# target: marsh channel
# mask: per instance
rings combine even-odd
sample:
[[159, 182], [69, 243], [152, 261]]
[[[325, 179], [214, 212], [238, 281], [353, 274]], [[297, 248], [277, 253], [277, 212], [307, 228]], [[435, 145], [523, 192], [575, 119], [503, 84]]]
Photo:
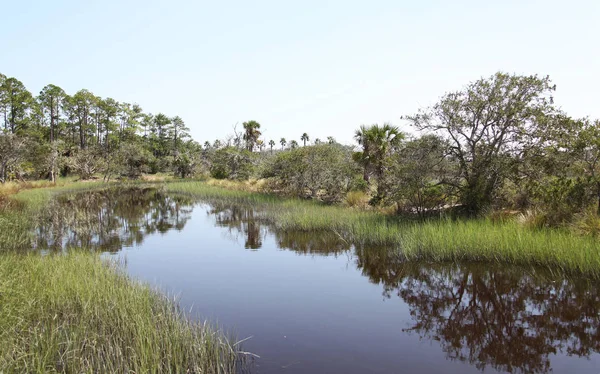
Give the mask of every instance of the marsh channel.
[[509, 372], [600, 373], [600, 288], [597, 282], [582, 278], [566, 278], [541, 269], [473, 263], [407, 263], [391, 248], [371, 248], [346, 242], [334, 233], [283, 232], [265, 221], [260, 212], [251, 207], [199, 200], [190, 196], [170, 194], [155, 188], [128, 188], [60, 195], [47, 207], [36, 230], [34, 247], [43, 253], [83, 247], [120, 262], [129, 275], [176, 297], [180, 305], [193, 318], [206, 319], [245, 341], [244, 350], [261, 357], [252, 359], [250, 370], [256, 373], [449, 373]]

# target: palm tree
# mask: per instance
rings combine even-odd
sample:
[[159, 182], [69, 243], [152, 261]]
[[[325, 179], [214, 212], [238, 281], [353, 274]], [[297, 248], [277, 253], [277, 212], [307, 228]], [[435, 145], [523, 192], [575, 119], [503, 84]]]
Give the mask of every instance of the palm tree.
[[319, 145], [321, 142], [322, 141], [318, 138], [317, 137], [314, 141], [315, 146], [316, 145]]
[[257, 143], [259, 137], [260, 137], [261, 133], [258, 129], [260, 128], [260, 124], [253, 120], [242, 123], [245, 130], [243, 135], [243, 139], [246, 143], [246, 148], [251, 152], [253, 151], [254, 147]]
[[304, 146], [306, 146], [306, 142], [309, 141], [309, 137], [307, 133], [306, 132], [302, 134], [301, 139], [304, 143]]
[[299, 146], [298, 145], [297, 141], [293, 140], [291, 141], [290, 142], [290, 147], [291, 149], [295, 149]]
[[280, 141], [281, 147], [282, 145], [282, 151], [287, 143], [286, 139], [285, 138], [281, 138]]
[[370, 173], [373, 173], [377, 180], [378, 186], [377, 197], [382, 198], [384, 193], [383, 184], [383, 179], [385, 172], [386, 159], [391, 155], [392, 150], [398, 146], [404, 137], [404, 134], [396, 127], [386, 124], [382, 126], [376, 124], [369, 127], [362, 125], [355, 133], [355, 139], [362, 147], [363, 151], [357, 154], [358, 161], [363, 165], [364, 169], [363, 179], [368, 182]]
[[273, 148], [275, 144], [275, 141], [271, 139], [268, 144], [269, 144], [271, 151], [272, 154], [273, 152]]
[[328, 136], [327, 139], [328, 144], [334, 144], [336, 142], [334, 138], [332, 136]]

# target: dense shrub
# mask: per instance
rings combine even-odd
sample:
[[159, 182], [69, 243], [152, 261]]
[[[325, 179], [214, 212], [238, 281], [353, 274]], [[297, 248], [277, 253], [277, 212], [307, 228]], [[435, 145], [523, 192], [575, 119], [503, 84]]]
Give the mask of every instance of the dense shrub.
[[218, 179], [225, 179], [246, 180], [251, 176], [254, 169], [254, 154], [247, 150], [234, 147], [225, 147], [215, 151], [211, 160], [209, 169], [212, 177]]
[[271, 186], [276, 190], [301, 197], [318, 198], [328, 202], [340, 201], [344, 195], [351, 187], [356, 175], [359, 171], [358, 167], [352, 160], [352, 153], [350, 149], [338, 144], [320, 144], [312, 146], [301, 147], [276, 154], [265, 169], [262, 176], [271, 179]]

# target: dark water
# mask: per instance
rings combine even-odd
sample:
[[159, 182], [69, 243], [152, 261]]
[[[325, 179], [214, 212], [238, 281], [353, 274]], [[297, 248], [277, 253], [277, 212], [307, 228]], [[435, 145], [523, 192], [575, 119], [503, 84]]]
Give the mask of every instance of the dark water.
[[183, 307], [192, 309], [192, 313], [234, 330], [239, 338], [250, 337], [243, 348], [260, 356], [253, 364], [253, 373], [450, 373], [511, 372], [600, 373], [600, 286], [586, 279], [565, 279], [532, 269], [472, 264], [403, 263], [390, 249], [354, 247], [332, 235], [278, 232], [261, 221], [261, 214], [249, 208], [199, 202], [187, 197], [166, 195], [156, 190], [137, 189], [83, 194], [60, 198], [39, 227], [37, 247], [59, 250], [73, 246], [86, 246], [125, 260], [127, 272], [178, 296]]

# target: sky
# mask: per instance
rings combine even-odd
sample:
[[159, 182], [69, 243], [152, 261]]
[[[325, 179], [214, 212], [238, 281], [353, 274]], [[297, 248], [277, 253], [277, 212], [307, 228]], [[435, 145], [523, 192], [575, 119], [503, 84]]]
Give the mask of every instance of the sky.
[[573, 117], [600, 118], [600, 0], [413, 1], [324, 1], [232, 1], [152, 0], [134, 1], [2, 0], [0, 6], [0, 73], [18, 78], [35, 95], [48, 83], [60, 85], [69, 95], [84, 87], [99, 96], [141, 105], [145, 112], [182, 116], [195, 139], [201, 142], [223, 139], [246, 120], [259, 121], [265, 140], [297, 139], [306, 131], [312, 139], [332, 136], [342, 143], [352, 143], [354, 130], [363, 125], [388, 122], [410, 132], [402, 118], [435, 103], [444, 93], [459, 90], [470, 82], [502, 70], [507, 73], [549, 75], [556, 86], [555, 103]]

